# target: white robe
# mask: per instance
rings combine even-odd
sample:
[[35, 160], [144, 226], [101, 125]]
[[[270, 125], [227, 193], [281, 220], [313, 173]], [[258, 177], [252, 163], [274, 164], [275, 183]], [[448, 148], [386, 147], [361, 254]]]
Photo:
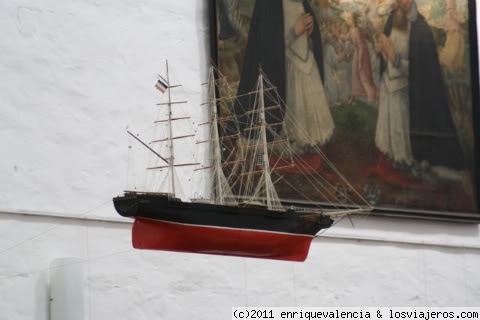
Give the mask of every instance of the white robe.
[[377, 147], [395, 161], [411, 164], [413, 160], [410, 138], [409, 103], [408, 83], [409, 67], [409, 31], [400, 31], [394, 28], [390, 36], [390, 39], [397, 57], [395, 63], [388, 61], [386, 68], [382, 75], [380, 87], [379, 106], [375, 140]]
[[295, 36], [294, 28], [298, 18], [305, 13], [302, 1], [294, 0], [283, 0], [286, 61], [286, 99], [287, 109], [284, 128], [289, 139], [298, 152], [302, 151], [303, 147], [313, 145], [322, 145], [328, 141], [333, 134], [334, 124], [332, 116], [326, 99], [323, 85], [312, 49], [310, 37], [305, 33], [299, 37]]

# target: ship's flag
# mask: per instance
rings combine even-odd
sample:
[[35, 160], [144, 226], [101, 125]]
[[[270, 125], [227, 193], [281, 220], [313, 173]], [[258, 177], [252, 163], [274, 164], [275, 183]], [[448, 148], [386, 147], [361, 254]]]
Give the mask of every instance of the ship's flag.
[[162, 81], [162, 79], [158, 79], [155, 85], [155, 89], [156, 88], [163, 93], [165, 92], [168, 87], [168, 83], [163, 79]]

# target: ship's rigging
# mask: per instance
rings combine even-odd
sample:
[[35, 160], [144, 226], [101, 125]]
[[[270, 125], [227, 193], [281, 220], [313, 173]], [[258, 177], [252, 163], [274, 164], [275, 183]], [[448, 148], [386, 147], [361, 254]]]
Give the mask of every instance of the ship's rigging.
[[[251, 102], [240, 115], [232, 111], [231, 105], [238, 97], [233, 96], [226, 82], [215, 67], [210, 67], [208, 79], [208, 101], [202, 105], [208, 107], [208, 120], [197, 125], [195, 133], [173, 130], [174, 125], [189, 120], [188, 116], [176, 114], [173, 105], [184, 104], [184, 100], [172, 100], [170, 80], [169, 75], [161, 79], [158, 89], [167, 93], [168, 102], [157, 104], [162, 108], [167, 107], [167, 118], [154, 121], [155, 128], [161, 127], [168, 136], [161, 138], [155, 137], [148, 142], [133, 133], [128, 132], [143, 149], [147, 149], [155, 161], [147, 167], [147, 171], [156, 175], [154, 181], [161, 180], [167, 181], [166, 187], [150, 190], [133, 189], [114, 199], [115, 208], [120, 215], [135, 218], [132, 233], [132, 240], [134, 248], [252, 257], [296, 261], [304, 261], [307, 257], [311, 241], [319, 231], [327, 229], [338, 219], [354, 214], [366, 214], [373, 209], [338, 171], [315, 144], [311, 143], [304, 154], [295, 151], [286, 132], [293, 129], [300, 133], [301, 128], [284, 128], [284, 117], [292, 117], [286, 108], [281, 118], [272, 118], [272, 111], [286, 105], [279, 98], [275, 88], [260, 70], [256, 85], [249, 94]], [[208, 194], [185, 201], [179, 198], [179, 185], [176, 181], [176, 170], [190, 168], [191, 176], [195, 173], [201, 173], [206, 183], [193, 182], [190, 186], [206, 190]], [[188, 141], [197, 146], [208, 146], [208, 156], [198, 161], [190, 161], [179, 155], [183, 151], [192, 149], [176, 148], [179, 141]], [[322, 176], [325, 172], [315, 167], [317, 161], [326, 163], [344, 190], [340, 193], [331, 179]], [[207, 128], [207, 137], [201, 137], [199, 128]], [[265, 105], [265, 101], [275, 102], [271, 105]], [[294, 119], [290, 118], [288, 123], [295, 123]]]
[[[372, 208], [326, 157], [318, 146], [311, 144], [311, 149], [328, 165], [329, 171], [337, 177], [336, 186], [312, 167], [312, 163], [293, 150], [285, 130], [279, 130], [284, 124], [283, 120], [267, 123], [265, 117], [266, 113], [284, 104], [276, 93], [276, 88], [260, 70], [256, 87], [246, 94], [251, 96], [252, 106], [245, 107], [245, 114], [239, 117], [228, 109], [238, 97], [232, 94], [227, 82], [214, 66], [210, 67], [207, 80], [208, 101], [201, 105], [208, 108], [208, 121], [197, 125], [197, 133], [202, 132], [198, 128], [207, 127], [208, 137], [204, 138], [197, 135], [186, 133], [174, 137], [173, 130], [174, 124], [191, 118], [183, 115], [174, 115], [173, 105], [186, 103], [186, 100], [172, 100], [172, 89], [182, 87], [178, 85], [169, 86], [168, 64], [165, 80], [167, 84], [166, 94], [168, 101], [156, 104], [167, 108], [167, 119], [153, 121], [157, 125], [163, 125], [167, 127], [168, 136], [161, 139], [152, 139], [150, 144], [145, 143], [137, 135], [127, 132], [162, 161], [163, 165], [148, 166], [147, 170], [167, 169], [169, 182], [168, 190], [148, 190], [152, 192], [164, 192], [177, 196], [175, 173], [176, 167], [192, 167], [192, 172], [210, 172], [205, 188], [210, 194], [193, 200], [223, 205], [263, 205], [270, 210], [284, 211], [295, 205], [295, 199], [300, 203], [308, 202], [318, 204], [328, 202], [326, 213], [330, 215], [340, 216], [349, 214], [370, 212]], [[209, 154], [206, 162], [194, 161], [179, 164], [175, 157], [176, 148], [174, 144], [177, 140], [194, 137], [197, 145], [209, 145]], [[156, 143], [167, 143], [168, 155], [162, 155], [154, 149]], [[265, 95], [269, 96], [269, 101], [277, 101], [274, 105], [265, 105]], [[340, 193], [341, 201], [337, 190], [340, 184], [347, 192]], [[239, 124], [239, 119], [248, 119], [248, 123]], [[281, 196], [276, 189], [277, 185], [281, 185]], [[281, 202], [287, 198], [289, 205], [285, 206]], [[296, 181], [301, 181], [303, 185], [296, 185]], [[220, 116], [220, 107], [224, 112]], [[311, 186], [306, 189], [304, 184]]]

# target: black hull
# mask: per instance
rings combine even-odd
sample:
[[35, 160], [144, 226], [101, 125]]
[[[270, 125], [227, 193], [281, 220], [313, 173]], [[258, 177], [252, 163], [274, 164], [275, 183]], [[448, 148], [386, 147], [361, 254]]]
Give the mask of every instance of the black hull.
[[144, 218], [154, 220], [198, 226], [204, 226], [259, 231], [283, 233], [314, 236], [322, 229], [330, 227], [334, 221], [328, 217], [310, 212], [289, 210], [285, 212], [274, 211], [261, 207], [224, 206], [197, 202], [183, 202], [164, 194], [128, 193], [123, 196], [114, 198], [113, 200], [116, 211], [124, 217]]

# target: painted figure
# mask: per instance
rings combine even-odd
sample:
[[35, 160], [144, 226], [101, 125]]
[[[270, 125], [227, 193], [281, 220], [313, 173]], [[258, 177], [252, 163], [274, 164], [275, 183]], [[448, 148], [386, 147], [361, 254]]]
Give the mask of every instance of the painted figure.
[[446, 32], [446, 39], [445, 44], [440, 53], [440, 63], [446, 67], [450, 71], [455, 71], [464, 68], [465, 60], [465, 31], [462, 25], [465, 22], [457, 11], [456, 0], [446, 0], [446, 6], [447, 12], [445, 17], [446, 19], [443, 28]]
[[[381, 37], [380, 44], [386, 65], [381, 78], [379, 100], [378, 117], [376, 131], [375, 142], [380, 151], [385, 154], [391, 159], [395, 161], [411, 165], [413, 161], [413, 157], [410, 139], [409, 98], [409, 60], [408, 21], [405, 13], [401, 10], [397, 10], [393, 13], [392, 20], [392, 27], [389, 38]], [[389, 44], [395, 55], [394, 59], [389, 59], [386, 51]]]
[[[231, 79], [238, 82], [239, 75], [242, 68], [244, 51], [239, 45], [245, 43], [247, 36], [247, 27], [246, 25], [240, 16], [239, 9], [238, 0], [222, 0], [217, 2], [218, 16], [218, 47], [222, 50], [221, 61], [220, 65], [229, 67], [222, 68], [222, 73], [226, 74]], [[227, 74], [226, 70], [230, 70]]]
[[348, 102], [353, 103], [356, 98], [361, 97], [367, 98], [369, 100], [375, 100], [377, 93], [376, 87], [373, 81], [370, 55], [367, 41], [361, 31], [358, 25], [358, 13], [350, 12], [345, 14], [346, 15], [345, 19], [350, 27], [350, 32], [346, 35], [337, 34], [339, 38], [349, 40], [352, 42], [354, 50], [352, 64], [352, 76], [351, 80], [352, 86], [352, 92], [351, 97]]
[[342, 32], [342, 22], [329, 21], [325, 26], [325, 30], [322, 35], [324, 54], [324, 62], [325, 74], [324, 85], [328, 103], [330, 107], [334, 107], [346, 102], [351, 96], [351, 62], [353, 54], [352, 44], [348, 41], [339, 39], [336, 35], [337, 33], [348, 33], [348, 28], [345, 23], [346, 31]]
[[338, 51], [339, 51], [333, 38], [330, 32], [331, 30], [331, 24], [328, 24], [325, 29], [326, 32], [323, 32], [322, 35], [324, 55], [324, 75], [325, 73], [324, 84], [325, 92], [329, 106], [334, 106], [340, 102], [339, 99], [340, 93], [342, 89], [339, 83], [338, 74], [339, 56]]
[[379, 48], [383, 57], [382, 70], [382, 87], [377, 124], [376, 143], [380, 151], [390, 159], [381, 156], [377, 165], [377, 174], [387, 176], [395, 176], [391, 171], [391, 160], [398, 160], [410, 164], [413, 160], [435, 166], [439, 166], [462, 171], [465, 165], [463, 155], [449, 109], [447, 92], [440, 67], [438, 55], [432, 32], [424, 17], [418, 12], [415, 0], [397, 0], [396, 4], [398, 8], [391, 13], [385, 26], [384, 34], [379, 36]]
[[[284, 120], [284, 126], [276, 126], [277, 132], [288, 131], [289, 140], [299, 152], [311, 145], [324, 145], [333, 134], [334, 124], [326, 98], [323, 86], [323, 59], [322, 44], [319, 26], [308, 1], [290, 0], [258, 0], [255, 4], [249, 32], [244, 64], [238, 89], [239, 100], [234, 104], [234, 110], [237, 115], [241, 115], [252, 102], [250, 95], [244, 95], [253, 89], [257, 80], [260, 67], [277, 90], [279, 95], [286, 103], [287, 107], [281, 102], [282, 108], [268, 110], [266, 115], [268, 123], [277, 123]], [[278, 104], [273, 98], [267, 98], [265, 102], [266, 106]], [[306, 130], [308, 136], [301, 134], [294, 129], [300, 127]], [[248, 122], [240, 117], [239, 121], [240, 125]]]
[[[339, 100], [341, 102], [345, 102], [349, 100], [352, 94], [352, 88], [351, 84], [352, 74], [352, 59], [354, 51], [354, 48], [351, 42], [347, 40], [337, 39], [337, 42], [339, 47], [340, 53], [338, 61], [339, 67], [339, 74], [341, 89]], [[346, 34], [349, 32], [349, 28], [347, 24], [343, 22], [340, 22], [336, 24], [337, 33]]]

